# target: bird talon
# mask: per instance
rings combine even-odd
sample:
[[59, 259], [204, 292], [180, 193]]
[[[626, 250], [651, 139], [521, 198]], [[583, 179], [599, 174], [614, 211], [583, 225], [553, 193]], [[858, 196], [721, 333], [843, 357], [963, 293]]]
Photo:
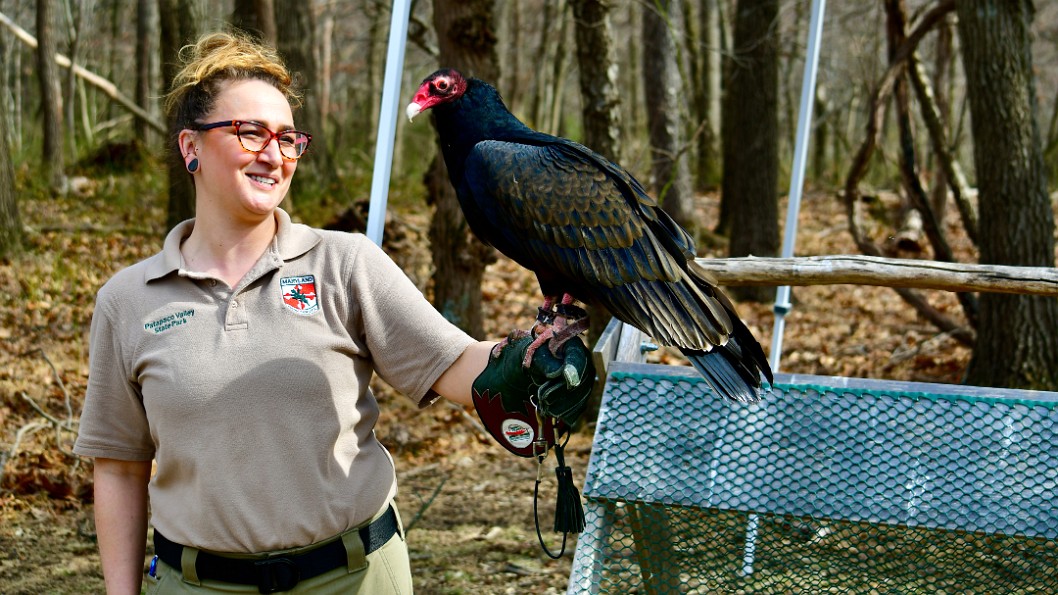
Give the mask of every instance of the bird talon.
[[539, 324], [548, 326], [553, 325], [556, 319], [557, 312], [545, 306], [538, 308], [538, 315], [536, 320]]
[[511, 343], [517, 340], [534, 335], [529, 331], [517, 329], [511, 331], [508, 336], [501, 340], [492, 348], [491, 355], [494, 358], [498, 358], [504, 349]]
[[577, 321], [588, 318], [588, 314], [585, 309], [573, 304], [558, 304], [555, 309], [555, 318], [564, 318], [567, 322], [572, 321]]

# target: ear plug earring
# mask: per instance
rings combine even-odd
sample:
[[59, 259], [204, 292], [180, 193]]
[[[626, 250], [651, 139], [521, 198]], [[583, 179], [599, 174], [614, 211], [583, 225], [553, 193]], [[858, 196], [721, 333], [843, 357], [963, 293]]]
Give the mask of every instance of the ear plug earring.
[[186, 164], [186, 168], [189, 173], [194, 174], [198, 170], [200, 165], [199, 161], [197, 157], [192, 157]]

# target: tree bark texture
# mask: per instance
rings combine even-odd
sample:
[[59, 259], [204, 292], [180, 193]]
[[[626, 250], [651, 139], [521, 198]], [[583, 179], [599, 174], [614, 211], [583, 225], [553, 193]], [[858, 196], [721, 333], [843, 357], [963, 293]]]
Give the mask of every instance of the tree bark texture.
[[43, 126], [43, 137], [42, 158], [49, 185], [54, 192], [65, 193], [64, 157], [63, 152], [62, 104], [58, 70], [54, 57], [56, 51], [55, 34], [55, 8], [56, 0], [37, 0], [37, 36], [38, 46], [36, 55], [39, 86], [41, 94]]
[[274, 47], [277, 43], [277, 34], [276, 13], [274, 0], [235, 0], [232, 13], [231, 23], [239, 29], [258, 38], [263, 42]]
[[855, 255], [832, 255], [794, 258], [700, 258], [695, 261], [723, 286], [799, 286], [849, 284], [921, 289], [931, 289], [955, 292], [985, 292], [1058, 296], [1058, 270], [1048, 267], [1027, 267], [955, 263], [926, 260], [874, 257]]
[[[162, 76], [165, 90], [169, 89], [179, 67], [178, 55], [181, 47], [194, 41], [201, 33], [201, 25], [206, 8], [204, 0], [159, 0], [160, 47], [162, 54]], [[185, 164], [177, 148], [177, 137], [179, 130], [175, 128], [175, 123], [170, 121], [167, 125], [169, 136], [166, 140], [166, 147], [169, 182], [169, 198], [167, 220], [167, 229], [170, 229], [182, 221], [193, 217], [195, 212], [194, 186], [190, 174], [186, 172]]]
[[614, 162], [619, 162], [621, 155], [620, 130], [620, 97], [617, 86], [617, 65], [609, 0], [571, 0], [575, 27], [576, 49], [582, 105], [584, 144]]
[[[576, 50], [582, 106], [584, 137], [584, 144], [615, 163], [620, 162], [621, 153], [620, 130], [620, 96], [617, 85], [617, 74], [618, 70], [609, 0], [570, 0], [575, 26]], [[602, 333], [610, 316], [605, 308], [588, 306], [590, 325], [588, 338], [592, 345]]]
[[[497, 258], [495, 250], [483, 244], [470, 233], [439, 150], [426, 176], [428, 200], [435, 208], [429, 231], [432, 258], [435, 269], [433, 275], [434, 305], [449, 320], [475, 338], [485, 338], [481, 300], [481, 285], [485, 267]], [[490, 0], [434, 0], [433, 18], [438, 40], [438, 60], [441, 65], [454, 67], [467, 76], [473, 76], [492, 83], [499, 81], [499, 66], [494, 18], [494, 2]]]
[[659, 203], [676, 222], [686, 228], [694, 227], [693, 202], [693, 187], [690, 172], [689, 158], [686, 152], [681, 107], [684, 96], [675, 33], [683, 31], [681, 0], [658, 0], [642, 4], [642, 70], [651, 152], [653, 185]]
[[[137, 22], [136, 33], [136, 72], [135, 103], [149, 113], [152, 93], [152, 54], [151, 50], [152, 41], [155, 37], [155, 25], [157, 13], [157, 0], [138, 0], [136, 15]], [[137, 138], [145, 145], [149, 144], [149, 140], [152, 133], [149, 123], [141, 119], [137, 119], [135, 126]]]
[[[720, 58], [721, 54], [717, 0], [698, 0], [698, 34], [696, 40], [688, 39], [688, 55], [695, 58], [691, 81], [693, 86], [694, 112], [699, 132], [694, 139], [696, 146], [694, 168], [694, 176], [697, 188], [703, 189], [716, 184], [720, 173], [719, 156], [717, 148], [717, 136], [719, 128], [720, 96]], [[684, 16], [690, 23], [690, 11]]]
[[[739, 0], [735, 18], [734, 39], [728, 74], [728, 87], [724, 105], [722, 138], [723, 146], [723, 167], [722, 200], [730, 215], [729, 256], [774, 256], [779, 251], [778, 197], [778, 109], [777, 0]], [[734, 295], [743, 300], [765, 301], [773, 297], [771, 292], [764, 288], [734, 290]]]
[[301, 0], [274, 0], [275, 20], [283, 23], [284, 27], [277, 27], [277, 48], [286, 65], [294, 76], [302, 93], [302, 105], [295, 113], [295, 124], [314, 135], [311, 154], [299, 164], [302, 173], [293, 179], [291, 189], [282, 205], [288, 209], [293, 209], [293, 200], [300, 189], [309, 183], [325, 187], [333, 178], [333, 165], [321, 110], [325, 103], [321, 96], [320, 73], [317, 57], [317, 26], [312, 3]]
[[[12, 159], [12, 154], [9, 149], [8, 136], [4, 131], [0, 131], [0, 259], [5, 258], [21, 250], [22, 244], [22, 226], [19, 214]], [[0, 110], [7, 110], [8, 82], [5, 77], [0, 85], [3, 91], [0, 101]]]
[[[955, 4], [971, 114], [980, 211], [980, 261], [984, 264], [1020, 265], [1054, 267], [1054, 223], [1047, 190], [1040, 135], [1037, 125], [1030, 33], [1032, 6], [1028, 0], [963, 0]], [[1058, 389], [1058, 300], [1040, 297], [983, 295], [977, 344], [967, 372], [967, 382], [975, 385], [1043, 389]]]

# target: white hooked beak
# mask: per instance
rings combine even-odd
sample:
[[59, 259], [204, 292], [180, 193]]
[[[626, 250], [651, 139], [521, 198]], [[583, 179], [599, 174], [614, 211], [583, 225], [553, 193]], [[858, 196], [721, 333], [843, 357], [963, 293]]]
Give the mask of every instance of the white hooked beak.
[[415, 116], [419, 114], [422, 110], [419, 104], [412, 102], [407, 106], [406, 111], [406, 115], [409, 121], [412, 121]]

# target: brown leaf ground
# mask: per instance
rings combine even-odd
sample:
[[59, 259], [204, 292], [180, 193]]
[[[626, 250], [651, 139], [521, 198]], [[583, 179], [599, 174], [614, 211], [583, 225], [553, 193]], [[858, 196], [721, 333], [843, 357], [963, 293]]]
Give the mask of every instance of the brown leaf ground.
[[[31, 228], [26, 254], [0, 264], [0, 446], [5, 458], [0, 494], [0, 595], [102, 593], [92, 520], [90, 463], [69, 455], [87, 380], [87, 335], [95, 291], [113, 272], [158, 250], [165, 215], [146, 200], [158, 192], [117, 178], [90, 184], [80, 195], [61, 200], [27, 201], [20, 205], [24, 222]], [[376, 387], [384, 408], [377, 432], [396, 458], [400, 486], [399, 505], [407, 525], [417, 592], [429, 594], [564, 593], [572, 556], [553, 561], [541, 554], [532, 519], [532, 493], [536, 464], [507, 455], [476, 429], [465, 412], [442, 404], [421, 412], [381, 383]], [[837, 286], [794, 289], [794, 309], [787, 319], [782, 371], [922, 381], [959, 382], [971, 352], [917, 318], [891, 289]], [[485, 294], [492, 336], [529, 324], [538, 301], [533, 277], [502, 258], [486, 275]], [[855, 253], [846, 229], [843, 212], [832, 195], [808, 194], [801, 216], [797, 255]], [[427, 285], [426, 215], [400, 212], [395, 218], [408, 237], [394, 257], [423, 286]], [[770, 345], [773, 321], [770, 304], [740, 304], [740, 312], [767, 351]], [[573, 437], [569, 455], [579, 483], [587, 464], [591, 427]], [[958, 303], [949, 295], [937, 292], [929, 297], [940, 309], [960, 317]], [[715, 222], [716, 198], [700, 198], [702, 221]], [[654, 359], [680, 365], [679, 356], [663, 350]], [[542, 487], [542, 495], [554, 493], [549, 478]], [[547, 532], [548, 546], [557, 547], [556, 534]], [[33, 404], [60, 423], [51, 425]], [[545, 498], [541, 510], [550, 511], [553, 502]], [[723, 254], [719, 245], [702, 253]], [[18, 451], [6, 460], [18, 438]]]

